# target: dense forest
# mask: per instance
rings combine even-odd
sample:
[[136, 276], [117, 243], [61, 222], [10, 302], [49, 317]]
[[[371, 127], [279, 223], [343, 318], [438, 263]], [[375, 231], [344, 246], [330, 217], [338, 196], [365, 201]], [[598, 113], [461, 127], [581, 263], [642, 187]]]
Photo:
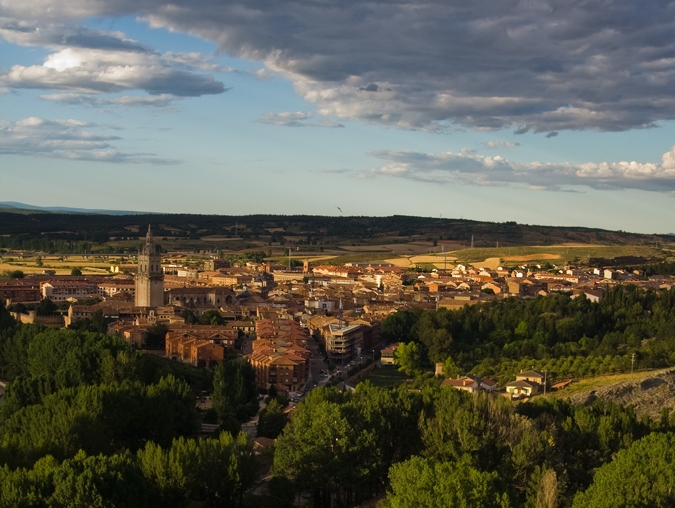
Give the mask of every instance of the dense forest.
[[[121, 340], [88, 330], [52, 330], [33, 325], [18, 325], [0, 305], [0, 371], [7, 384], [0, 412], [0, 507], [143, 507], [281, 507], [302, 506], [349, 508], [376, 497], [381, 508], [446, 507], [576, 508], [673, 506], [675, 502], [675, 415], [664, 409], [658, 418], [638, 417], [632, 409], [597, 399], [590, 407], [545, 397], [516, 404], [503, 397], [484, 394], [475, 395], [441, 386], [441, 379], [424, 372], [431, 362], [445, 361], [446, 367], [505, 376], [527, 353], [527, 367], [556, 364], [609, 370], [624, 368], [618, 360], [635, 351], [641, 366], [673, 365], [675, 291], [643, 291], [628, 286], [610, 290], [601, 302], [558, 295], [526, 301], [514, 299], [456, 311], [411, 311], [396, 313], [382, 324], [385, 337], [415, 346], [419, 354], [410, 356], [411, 381], [394, 388], [378, 388], [365, 381], [350, 393], [331, 388], [315, 388], [295, 409], [290, 420], [282, 413], [286, 400], [271, 393], [257, 429], [260, 436], [277, 437], [272, 458], [255, 454], [251, 439], [239, 432], [239, 425], [257, 411], [257, 394], [249, 364], [241, 359], [222, 363], [212, 370], [201, 370], [136, 351]], [[208, 420], [220, 423], [219, 433], [207, 438], [198, 437], [199, 424]], [[195, 406], [196, 394], [212, 392], [213, 409], [206, 413]], [[262, 490], [257, 488], [266, 460], [271, 460], [271, 478]]]
[[352, 393], [341, 393], [334, 389], [315, 390], [298, 408], [291, 421], [278, 439], [274, 456], [274, 472], [311, 497], [314, 506], [354, 506], [376, 494], [386, 493], [381, 508], [445, 507], [456, 506], [492, 508], [521, 507], [636, 507], [671, 506], [674, 502], [675, 419], [665, 412], [659, 421], [636, 417], [631, 409], [598, 400], [592, 407], [576, 406], [557, 400], [543, 400], [515, 405], [505, 398], [470, 394], [439, 385], [440, 380], [432, 380], [407, 388], [387, 390], [363, 383]]
[[[0, 412], [0, 506], [186, 506], [193, 502], [208, 506], [223, 506], [223, 500], [232, 497], [236, 506], [254, 478], [255, 466], [251, 442], [243, 434], [237, 437], [241, 423], [258, 411], [258, 393], [252, 368], [245, 360], [233, 360], [208, 371], [165, 360], [132, 348], [120, 339], [84, 329], [56, 330], [34, 325], [17, 325], [4, 307], [0, 305], [0, 372], [6, 385]], [[210, 439], [198, 439], [201, 421], [220, 422], [223, 433]], [[197, 410], [195, 395], [210, 392], [214, 406], [208, 411]]]
[[521, 370], [534, 368], [551, 373], [553, 377], [578, 377], [615, 372], [625, 372], [631, 369], [631, 355], [635, 354], [634, 368], [655, 368], [675, 365], [675, 290], [644, 290], [631, 285], [622, 285], [607, 289], [602, 300], [593, 303], [583, 295], [576, 298], [560, 293], [534, 299], [511, 298], [474, 306], [466, 306], [456, 311], [415, 309], [392, 314], [382, 324], [382, 334], [390, 342], [403, 342], [419, 354], [413, 356], [412, 372], [434, 363], [451, 361], [461, 372], [470, 372], [482, 376], [494, 376], [502, 386]]
[[118, 252], [121, 247], [103, 246], [110, 240], [136, 239], [144, 234], [151, 223], [156, 237], [195, 239], [211, 236], [238, 237], [245, 239], [266, 237], [273, 241], [279, 241], [282, 234], [303, 236], [307, 244], [371, 243], [401, 241], [440, 239], [469, 245], [472, 239], [476, 247], [492, 247], [497, 243], [502, 246], [562, 244], [568, 242], [608, 245], [656, 245], [675, 241], [673, 235], [645, 235], [577, 227], [557, 227], [524, 225], [513, 222], [497, 223], [466, 220], [401, 216], [379, 217], [347, 217], [258, 215], [236, 216], [168, 214], [122, 215], [41, 213], [13, 213], [0, 211], [0, 248], [55, 253]]

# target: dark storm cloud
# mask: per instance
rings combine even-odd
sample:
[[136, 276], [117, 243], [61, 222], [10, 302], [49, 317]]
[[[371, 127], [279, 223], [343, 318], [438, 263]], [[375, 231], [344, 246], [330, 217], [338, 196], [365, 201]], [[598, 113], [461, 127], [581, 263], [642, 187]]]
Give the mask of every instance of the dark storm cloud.
[[[652, 127], [661, 120], [675, 119], [675, 7], [669, 2], [638, 2], [616, 1], [590, 2], [505, 0], [501, 1], [395, 0], [383, 2], [358, 2], [339, 0], [269, 2], [261, 0], [179, 0], [169, 3], [153, 0], [111, 2], [100, 0], [0, 0], [0, 5], [12, 21], [38, 19], [57, 24], [91, 17], [139, 15], [155, 26], [194, 34], [216, 42], [222, 51], [238, 57], [262, 62], [270, 69], [284, 74], [294, 81], [296, 91], [315, 104], [321, 114], [410, 128], [437, 129], [453, 124], [480, 129], [509, 129], [546, 133], [570, 129], [610, 131]], [[378, 93], [362, 93], [373, 89], [376, 83]]]

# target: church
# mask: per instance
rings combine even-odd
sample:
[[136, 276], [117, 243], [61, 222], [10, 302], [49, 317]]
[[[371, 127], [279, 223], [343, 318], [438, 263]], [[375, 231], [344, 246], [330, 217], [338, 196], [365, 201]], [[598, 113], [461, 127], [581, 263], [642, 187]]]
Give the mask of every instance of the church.
[[161, 264], [161, 260], [160, 247], [154, 243], [150, 225], [146, 237], [146, 242], [138, 255], [138, 266], [135, 281], [135, 305], [138, 307], [159, 307], [164, 305], [164, 275]]

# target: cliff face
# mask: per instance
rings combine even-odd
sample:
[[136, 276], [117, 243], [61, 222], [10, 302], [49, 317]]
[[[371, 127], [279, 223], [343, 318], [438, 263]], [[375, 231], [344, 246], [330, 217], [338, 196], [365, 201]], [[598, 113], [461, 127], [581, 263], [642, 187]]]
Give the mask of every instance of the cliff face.
[[647, 415], [654, 419], [659, 419], [662, 407], [670, 408], [671, 412], [675, 412], [675, 368], [670, 368], [647, 377], [639, 381], [623, 382], [574, 395], [571, 399], [573, 403], [582, 404], [590, 404], [598, 398], [612, 401], [622, 405], [633, 405], [637, 416]]

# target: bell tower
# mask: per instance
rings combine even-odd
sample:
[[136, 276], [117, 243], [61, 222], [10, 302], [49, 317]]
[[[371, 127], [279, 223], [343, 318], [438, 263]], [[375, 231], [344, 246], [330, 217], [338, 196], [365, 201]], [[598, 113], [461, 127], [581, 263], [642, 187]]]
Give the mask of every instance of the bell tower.
[[164, 277], [161, 265], [161, 256], [159, 246], [154, 243], [150, 225], [146, 237], [146, 242], [142, 249], [138, 254], [138, 266], [135, 281], [135, 305], [139, 307], [158, 307], [164, 305]]

